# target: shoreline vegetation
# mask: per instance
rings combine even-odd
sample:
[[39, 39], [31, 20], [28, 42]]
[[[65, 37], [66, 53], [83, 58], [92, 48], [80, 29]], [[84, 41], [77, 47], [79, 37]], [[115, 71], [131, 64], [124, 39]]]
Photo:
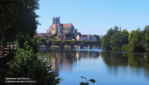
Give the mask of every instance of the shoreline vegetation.
[[149, 25], [147, 26], [145, 26], [144, 30], [142, 30], [139, 28], [135, 30], [132, 30], [129, 34], [128, 31], [125, 29], [121, 31], [117, 30], [120, 29], [116, 26], [113, 28], [111, 28], [107, 31], [106, 36], [105, 34], [101, 40], [101, 47], [102, 45], [104, 49], [109, 50], [124, 51], [143, 52], [148, 52], [149, 50]]

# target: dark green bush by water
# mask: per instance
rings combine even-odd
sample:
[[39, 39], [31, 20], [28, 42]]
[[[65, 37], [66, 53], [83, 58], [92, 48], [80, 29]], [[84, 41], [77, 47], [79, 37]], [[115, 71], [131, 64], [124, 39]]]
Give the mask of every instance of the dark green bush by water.
[[[29, 44], [28, 41], [25, 41], [23, 46], [21, 46], [25, 48], [19, 48], [18, 43], [19, 42], [16, 42], [17, 46], [17, 49], [15, 59], [14, 59], [10, 62], [11, 63], [7, 65], [7, 68], [10, 68], [6, 70], [2, 70], [6, 72], [5, 78], [15, 78], [17, 77], [22, 78], [22, 77], [26, 78], [30, 78], [30, 81], [36, 81], [36, 83], [27, 83], [27, 85], [55, 85], [59, 83], [60, 83], [60, 78], [56, 78], [58, 77], [58, 75], [51, 71], [51, 66], [48, 66], [47, 62], [45, 62], [43, 58], [38, 58], [38, 57], [37, 53], [36, 55], [33, 49]], [[6, 84], [4, 79], [1, 80], [4, 81], [0, 84]], [[24, 85], [24, 83], [20, 83], [19, 85]]]

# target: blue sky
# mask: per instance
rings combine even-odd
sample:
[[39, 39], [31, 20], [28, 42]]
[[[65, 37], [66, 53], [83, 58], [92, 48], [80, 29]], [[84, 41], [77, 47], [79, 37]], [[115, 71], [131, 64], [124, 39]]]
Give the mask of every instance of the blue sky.
[[121, 29], [127, 29], [128, 31], [129, 32], [133, 30], [135, 30], [139, 27], [140, 27], [142, 31], [146, 25], [149, 25], [149, 0], [39, 0], [40, 8], [40, 9], [35, 12], [41, 17], [37, 20], [42, 24], [40, 25], [39, 25], [37, 29], [38, 33], [46, 33], [47, 29], [52, 25], [52, 21], [53, 17], [57, 17], [60, 16], [60, 21], [62, 24], [67, 23], [72, 23], [77, 30], [83, 34], [91, 34], [104, 35], [106, 34], [108, 29], [112, 28], [115, 26], [121, 26]]

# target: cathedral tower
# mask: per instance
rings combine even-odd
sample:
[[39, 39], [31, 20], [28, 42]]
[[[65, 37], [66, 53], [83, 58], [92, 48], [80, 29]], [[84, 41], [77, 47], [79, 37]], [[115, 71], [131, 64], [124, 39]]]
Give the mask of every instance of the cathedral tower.
[[60, 24], [60, 17], [56, 17], [54, 18], [53, 16], [53, 24]]

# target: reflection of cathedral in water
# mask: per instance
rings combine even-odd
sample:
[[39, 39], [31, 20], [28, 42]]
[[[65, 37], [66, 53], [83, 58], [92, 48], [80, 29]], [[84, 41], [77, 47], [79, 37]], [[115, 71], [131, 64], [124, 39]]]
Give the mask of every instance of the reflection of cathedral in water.
[[53, 69], [57, 70], [57, 72], [60, 70], [71, 71], [71, 69], [73, 65], [73, 64], [76, 65], [73, 63], [78, 63], [76, 61], [80, 60], [82, 58], [87, 58], [88, 59], [92, 58], [96, 58], [100, 55], [98, 54], [100, 53], [96, 52], [91, 51], [93, 52], [85, 51], [65, 51], [63, 52], [52, 52], [52, 53], [55, 58], [54, 61], [55, 59], [55, 63], [52, 63], [53, 66], [52, 67]]
[[[77, 51], [67, 50], [57, 51], [53, 51], [50, 50], [51, 53], [52, 51], [52, 56], [54, 57], [52, 60], [52, 69], [53, 69], [57, 70], [54, 72], [59, 73], [59, 70], [64, 70], [69, 72], [70, 71], [71, 71], [73, 65], [76, 65], [74, 64], [78, 62], [75, 61], [78, 61], [82, 58], [90, 59], [91, 58], [98, 58], [99, 56], [99, 52], [91, 51]], [[45, 53], [48, 51], [45, 49], [39, 52]], [[48, 61], [51, 60], [47, 58]]]

